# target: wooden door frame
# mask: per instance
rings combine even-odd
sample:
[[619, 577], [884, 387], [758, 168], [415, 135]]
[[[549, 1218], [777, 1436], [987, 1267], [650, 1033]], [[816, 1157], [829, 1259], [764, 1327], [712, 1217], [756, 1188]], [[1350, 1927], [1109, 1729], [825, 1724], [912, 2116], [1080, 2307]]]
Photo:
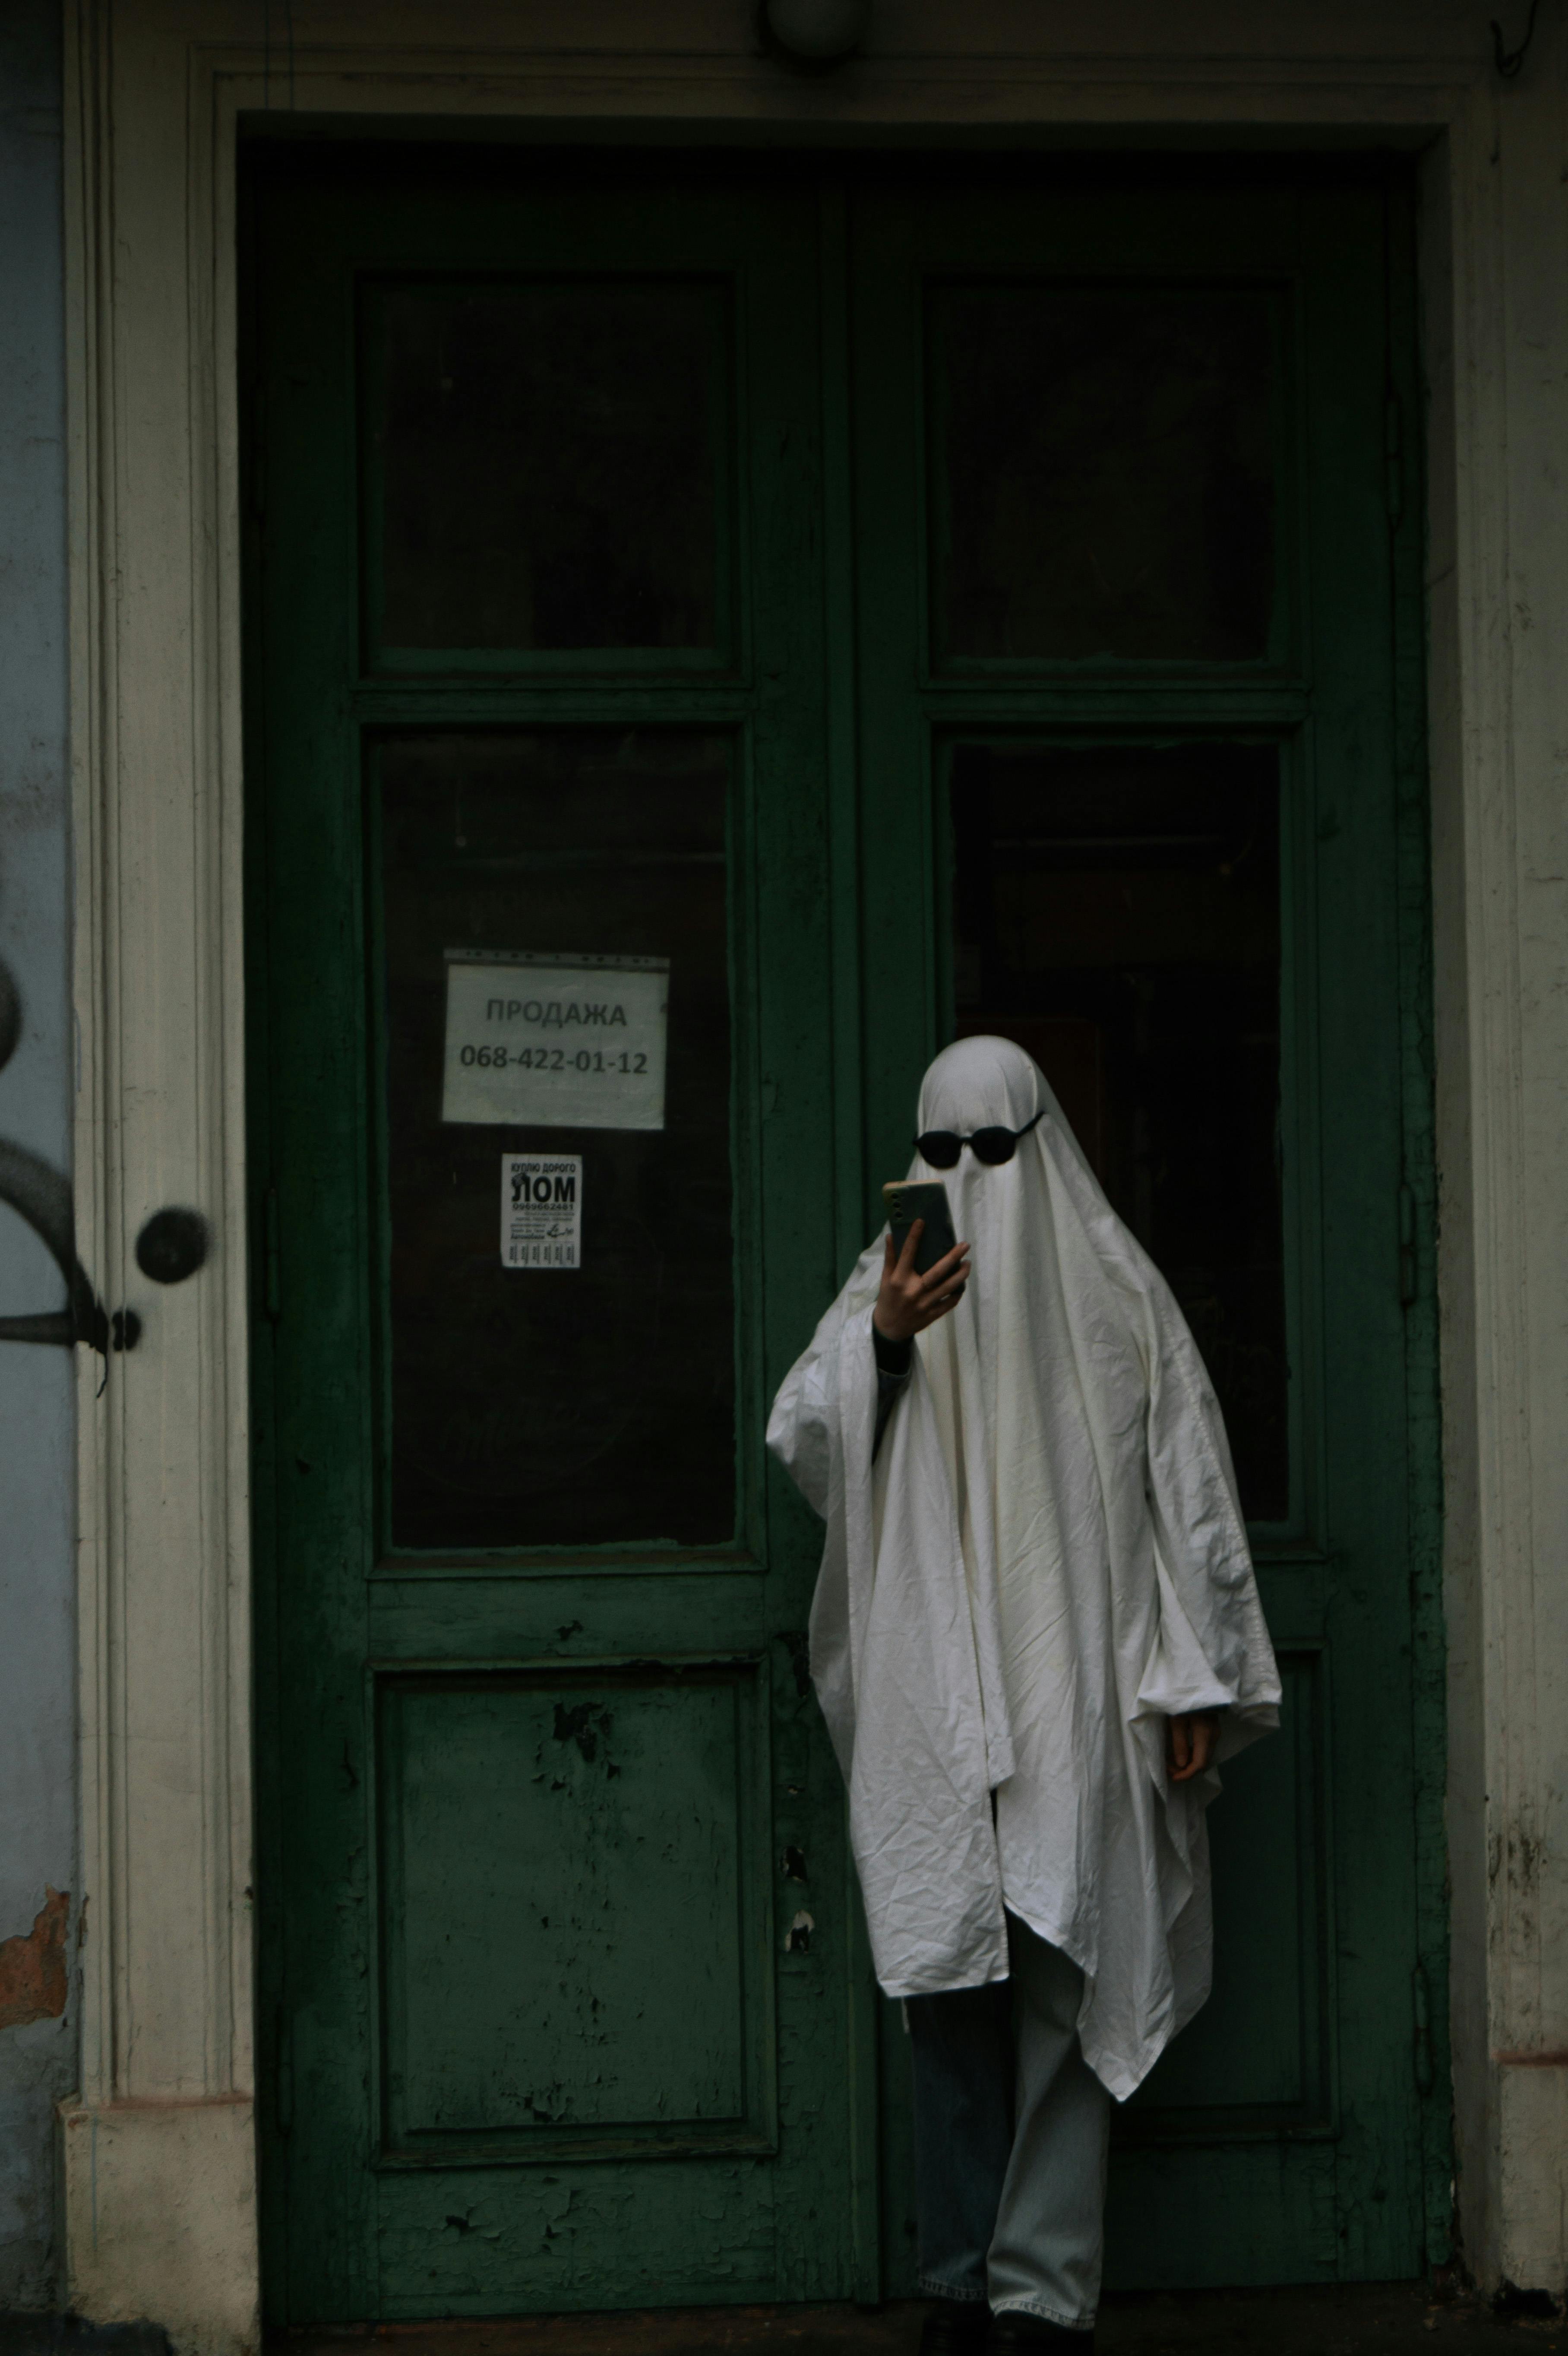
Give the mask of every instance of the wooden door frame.
[[[935, 140], [977, 127], [998, 147], [1055, 134], [1128, 146], [1196, 132], [1219, 145], [1314, 141], [1420, 150], [1424, 350], [1429, 390], [1427, 546], [1437, 1155], [1444, 1174], [1438, 1262], [1444, 1369], [1449, 1862], [1460, 2201], [1468, 2261], [1485, 2282], [1561, 2283], [1568, 1966], [1555, 1918], [1568, 1906], [1568, 1865], [1541, 1862], [1552, 1710], [1568, 1681], [1568, 1633], [1538, 1598], [1536, 1534], [1564, 1524], [1548, 1433], [1568, 1373], [1552, 1280], [1566, 1258], [1557, 1108], [1568, 1070], [1558, 943], [1568, 930], [1557, 836], [1552, 652], [1568, 599], [1563, 491], [1547, 483], [1544, 455], [1564, 440], [1568, 357], [1549, 290], [1562, 277], [1553, 42], [1546, 23], [1517, 83], [1496, 79], [1484, 12], [1435, 26], [1418, 0], [1398, 0], [1354, 55], [1322, 53], [1318, 19], [1300, 0], [1251, 35], [1216, 10], [1189, 17], [1159, 53], [1063, 55], [1055, 16], [1021, 57], [1013, 17], [888, 11], [887, 42], [836, 77], [798, 81], [754, 51], [750, 12], [668, 0], [651, 28], [606, 0], [584, 33], [580, 10], [540, 11], [529, 50], [508, 12], [393, 0], [373, 11], [295, 0], [290, 41], [269, 56], [252, 0], [67, 0], [68, 358], [72, 763], [79, 919], [73, 947], [80, 1043], [74, 1180], [81, 1257], [110, 1303], [136, 1305], [146, 1321], [135, 1354], [79, 1380], [80, 1752], [85, 1900], [80, 2094], [61, 2110], [67, 2269], [71, 2305], [101, 2320], [151, 2316], [187, 2351], [255, 2345], [258, 2273], [252, 2091], [251, 1757], [235, 160], [241, 115], [286, 109], [353, 120], [624, 130], [678, 123], [722, 138], [876, 138], [891, 127]], [[216, 1248], [195, 1283], [158, 1292], [141, 1282], [132, 1246], [142, 1220], [171, 1200], [204, 1210]], [[836, 852], [835, 905], [853, 909], [853, 822]], [[1438, 1708], [1441, 1647], [1421, 1666]]]

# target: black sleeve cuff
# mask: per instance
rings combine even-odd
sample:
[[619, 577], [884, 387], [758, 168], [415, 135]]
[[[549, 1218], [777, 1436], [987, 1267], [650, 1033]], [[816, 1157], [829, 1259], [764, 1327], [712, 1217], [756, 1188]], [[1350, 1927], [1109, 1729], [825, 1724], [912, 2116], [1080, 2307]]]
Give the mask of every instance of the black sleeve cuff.
[[912, 1355], [912, 1340], [894, 1341], [883, 1335], [873, 1322], [871, 1331], [876, 1365], [879, 1372], [902, 1379], [910, 1371]]

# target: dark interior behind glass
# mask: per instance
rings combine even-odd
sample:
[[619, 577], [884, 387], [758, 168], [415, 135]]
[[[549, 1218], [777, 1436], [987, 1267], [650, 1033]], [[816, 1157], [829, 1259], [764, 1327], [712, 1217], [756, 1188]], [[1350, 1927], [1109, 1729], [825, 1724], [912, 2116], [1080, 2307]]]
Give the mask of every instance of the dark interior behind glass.
[[380, 567], [371, 566], [371, 606], [380, 605], [379, 640], [389, 648], [444, 649], [718, 648], [724, 635], [718, 528], [720, 466], [727, 449], [728, 316], [722, 290], [699, 282], [587, 282], [447, 288], [404, 285], [380, 292], [379, 379], [372, 372], [367, 437], [368, 513], [379, 517]]
[[1286, 1353], [1278, 1124], [1280, 1088], [1279, 768], [1275, 746], [1211, 744], [1170, 747], [1030, 748], [964, 744], [950, 755], [957, 1032], [1014, 1036], [1040, 1064], [1114, 1205], [1164, 1272], [1189, 1320], [1221, 1400], [1248, 1517], [1281, 1521], [1290, 1510]]
[[1263, 293], [970, 284], [942, 289], [933, 296], [929, 327], [933, 409], [933, 629], [938, 658], [1255, 661], [1270, 652], [1275, 566], [1275, 304]]
[[[736, 1526], [727, 822], [732, 743], [718, 730], [592, 729], [389, 733], [375, 749], [372, 862], [381, 926], [380, 1049], [384, 1084], [388, 1226], [385, 1328], [389, 1430], [382, 1436], [393, 1549], [457, 1549], [668, 1540], [695, 1546], [729, 1539]], [[533, 1127], [442, 1119], [447, 953], [453, 948], [499, 955], [669, 958], [665, 1125], [661, 1130]], [[517, 1151], [582, 1156], [581, 1266], [573, 1269], [508, 1269], [500, 1261], [500, 1157]]]

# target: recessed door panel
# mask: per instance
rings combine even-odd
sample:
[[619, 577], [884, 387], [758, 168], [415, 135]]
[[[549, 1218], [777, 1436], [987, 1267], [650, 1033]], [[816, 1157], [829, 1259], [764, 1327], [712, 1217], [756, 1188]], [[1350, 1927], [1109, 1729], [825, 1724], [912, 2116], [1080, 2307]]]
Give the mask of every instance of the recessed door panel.
[[640, 652], [715, 664], [729, 651], [732, 614], [731, 409], [734, 359], [730, 284], [640, 277], [429, 284], [404, 278], [366, 284], [361, 309], [366, 594], [373, 661], [389, 668], [480, 667], [535, 658], [608, 659]]
[[483, 2156], [559, 2164], [575, 2156], [768, 2148], [773, 2116], [765, 1977], [767, 1884], [758, 1844], [759, 1758], [754, 1664], [683, 1670], [399, 1675], [379, 1680], [378, 1731], [385, 2025], [381, 2151], [387, 2159], [438, 2167]]
[[987, 744], [960, 741], [948, 750], [946, 816], [951, 833], [955, 1025], [959, 1035], [1002, 1031], [1035, 1054], [1108, 1193], [1172, 1285], [1219, 1392], [1249, 1521], [1291, 1522], [1290, 1414], [1280, 1140], [1282, 1055], [1281, 746], [1211, 738], [1175, 745], [1099, 742], [1043, 745], [1014, 736]]
[[1328, 1730], [1326, 1657], [1319, 1650], [1294, 1651], [1280, 1646], [1283, 1740], [1253, 1747], [1225, 1774], [1225, 1805], [1213, 1810], [1211, 1828], [1215, 1892], [1213, 1993], [1196, 2020], [1175, 2041], [1116, 2122], [1121, 2139], [1204, 2142], [1230, 2135], [1268, 2141], [1282, 2134], [1329, 2136], [1335, 2124], [1330, 2071], [1333, 1967], [1328, 1906], [1330, 1878], [1326, 1744]]
[[1275, 292], [1163, 284], [1095, 285], [1020, 282], [932, 284], [927, 296], [926, 330], [933, 431], [929, 448], [933, 644], [940, 660], [1044, 663], [1099, 659], [1259, 664], [1275, 648], [1282, 529], [1289, 510], [1282, 480], [1283, 306]]
[[389, 1553], [645, 1543], [699, 1546], [735, 1541], [738, 1522], [730, 836], [740, 747], [729, 730], [397, 730], [369, 744], [372, 854], [380, 936], [379, 1059], [384, 1088], [386, 1421], [381, 1437]]

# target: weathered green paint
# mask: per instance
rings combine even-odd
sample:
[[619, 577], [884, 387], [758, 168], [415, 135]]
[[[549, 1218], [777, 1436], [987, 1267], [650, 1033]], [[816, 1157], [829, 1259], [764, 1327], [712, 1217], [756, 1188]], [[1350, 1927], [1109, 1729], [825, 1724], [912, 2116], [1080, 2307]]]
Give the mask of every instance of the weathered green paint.
[[[253, 290], [268, 499], [252, 563], [254, 1170], [277, 1204], [277, 1313], [256, 1321], [264, 1844], [265, 2172], [272, 2311], [293, 2319], [842, 2293], [855, 2276], [846, 2082], [857, 1968], [837, 1769], [795, 1667], [818, 1551], [811, 1518], [761, 1450], [766, 1399], [835, 1278], [827, 794], [824, 784], [821, 421], [815, 200], [763, 189], [540, 188], [479, 167], [476, 187], [435, 161], [383, 183], [362, 162], [280, 166], [258, 190]], [[382, 1208], [365, 971], [373, 939], [363, 742], [379, 725], [605, 719], [715, 724], [731, 732], [731, 911], [741, 1508], [733, 1542], [692, 1558], [661, 1545], [421, 1563], [376, 1555], [376, 1318]], [[357, 285], [378, 273], [636, 272], [697, 273], [734, 296], [735, 654], [709, 683], [688, 663], [519, 661], [507, 677], [359, 668], [354, 377]], [[796, 1911], [816, 1927], [783, 1952]]]
[[[1217, 1891], [1217, 1995], [1119, 2122], [1109, 2213], [1108, 2278], [1123, 2286], [1407, 2276], [1426, 2262], [1447, 2135], [1444, 2099], [1416, 2065], [1418, 1965], [1438, 1987], [1435, 1777], [1441, 1777], [1440, 1650], [1433, 1609], [1437, 1464], [1426, 1249], [1431, 1187], [1420, 698], [1420, 604], [1408, 539], [1418, 499], [1390, 521], [1386, 425], [1391, 383], [1410, 401], [1409, 231], [1375, 176], [1360, 186], [1145, 189], [888, 190], [858, 213], [856, 293], [863, 840], [868, 843], [865, 929], [869, 1181], [902, 1163], [914, 1078], [948, 1020], [943, 836], [935, 805], [943, 739], [1177, 742], [1193, 735], [1277, 742], [1284, 782], [1283, 1119], [1295, 1468], [1290, 1521], [1255, 1532], [1261, 1583], [1286, 1685], [1285, 1733], [1238, 1762], [1212, 1818]], [[999, 273], [1106, 283], [1237, 282], [1282, 289], [1288, 314], [1291, 626], [1255, 667], [1019, 662], [935, 668], [922, 649], [920, 285]], [[893, 2154], [888, 2167], [890, 2276], [911, 2283], [908, 2166]], [[1422, 1298], [1402, 1306], [1399, 1188], [1414, 1170]], [[890, 2139], [908, 2132], [889, 2054]]]
[[[745, 1952], [766, 1949], [768, 1826], [755, 1802], [765, 1788], [765, 1748], [759, 1757], [754, 1662], [652, 1671], [611, 1665], [560, 1672], [405, 1670], [376, 1679], [379, 1858], [386, 2066], [379, 2143], [389, 2162], [426, 2165], [434, 2152], [482, 2165], [507, 2145], [545, 2165], [599, 2156], [635, 2158], [694, 2147], [770, 2152], [775, 2142], [770, 1979], [745, 1972]], [[544, 1993], [536, 2017], [521, 2024], [506, 1979], [472, 1969], [475, 1949], [493, 1942], [499, 1952], [527, 1956]]]
[[1414, 207], [1407, 184], [1397, 178], [1387, 187], [1387, 300], [1390, 401], [1385, 437], [1392, 557], [1392, 615], [1397, 809], [1397, 871], [1404, 1184], [1409, 1193], [1407, 1265], [1403, 1270], [1409, 1430], [1409, 1537], [1416, 1857], [1417, 1957], [1414, 1968], [1417, 2086], [1421, 2096], [1426, 2257], [1434, 2266], [1453, 2255], [1453, 2147], [1448, 1985], [1449, 1933], [1445, 1824], [1445, 1637], [1442, 1588], [1442, 1454], [1439, 1339], [1435, 1273], [1436, 1169], [1435, 1128], [1431, 883], [1425, 670], [1425, 491], [1423, 391], [1418, 373]]
[[[1258, 1533], [1263, 1582], [1289, 1696], [1285, 1733], [1242, 1762], [1216, 1814], [1221, 1992], [1123, 2123], [1111, 2206], [1111, 2274], [1125, 2284], [1403, 2276], [1443, 2247], [1446, 2166], [1435, 1327], [1417, 443], [1408, 208], [1381, 183], [984, 186], [944, 172], [572, 167], [373, 157], [272, 163], [253, 177], [245, 374], [256, 385], [249, 591], [252, 1097], [257, 1287], [256, 1430], [264, 2197], [269, 2308], [280, 2322], [677, 2301], [873, 2296], [912, 2282], [906, 2043], [871, 1988], [833, 1762], [797, 1672], [818, 1532], [760, 1447], [765, 1400], [874, 1218], [879, 1181], [904, 1166], [914, 1081], [951, 1017], [935, 784], [953, 733], [1083, 741], [1242, 735], [1279, 744], [1285, 787], [1285, 1169], [1296, 1473], [1289, 1525]], [[741, 1513], [733, 1545], [411, 1562], [375, 1555], [376, 1298], [382, 1211], [367, 1002], [366, 733], [392, 724], [718, 725], [734, 734], [731, 935]], [[698, 273], [734, 290], [734, 662], [528, 660], [360, 669], [353, 369], [357, 273]], [[1291, 360], [1282, 634], [1251, 669], [1017, 664], [933, 669], [923, 652], [920, 290], [924, 278], [1005, 273], [1275, 286]], [[513, 1985], [520, 1954], [556, 1987], [521, 2042]], [[1411, 1189], [1415, 1301], [1402, 1306], [1401, 1181]], [[1418, 1968], [1424, 1971], [1430, 2053], [1416, 2052]], [[809, 1948], [784, 1948], [795, 1911], [815, 1916]]]

